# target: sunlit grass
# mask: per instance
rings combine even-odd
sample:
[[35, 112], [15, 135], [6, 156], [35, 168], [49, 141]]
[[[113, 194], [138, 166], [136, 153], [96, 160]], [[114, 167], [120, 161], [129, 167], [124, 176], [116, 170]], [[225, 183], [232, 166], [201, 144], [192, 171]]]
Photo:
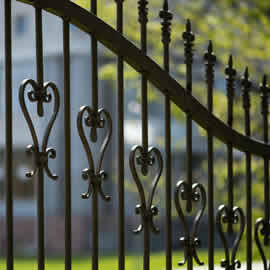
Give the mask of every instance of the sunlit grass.
[[[33, 270], [37, 269], [37, 262], [35, 258], [16, 258], [15, 262], [14, 269], [23, 270]], [[101, 256], [99, 260], [99, 269], [103, 269], [118, 270], [118, 256]], [[134, 270], [143, 269], [143, 262], [142, 255], [130, 255], [126, 256], [125, 265], [127, 270]], [[161, 270], [165, 269], [165, 253], [158, 252], [160, 253], [152, 253], [150, 261], [150, 269]], [[82, 270], [89, 270], [91, 266], [91, 256], [87, 257], [74, 257], [72, 260], [72, 268]], [[47, 259], [46, 262], [46, 269], [53, 270], [64, 269], [64, 259], [62, 256], [61, 258]], [[183, 259], [183, 252], [173, 252], [173, 268], [183, 269], [177, 266], [177, 262]], [[224, 250], [215, 250], [215, 264], [219, 265], [222, 258], [224, 258]], [[200, 260], [207, 264], [208, 262], [208, 252], [204, 250], [199, 252]], [[245, 252], [239, 252], [237, 258], [244, 262], [245, 260]], [[5, 262], [2, 259], [1, 263], [2, 267]], [[254, 258], [254, 260], [259, 260], [259, 258]]]

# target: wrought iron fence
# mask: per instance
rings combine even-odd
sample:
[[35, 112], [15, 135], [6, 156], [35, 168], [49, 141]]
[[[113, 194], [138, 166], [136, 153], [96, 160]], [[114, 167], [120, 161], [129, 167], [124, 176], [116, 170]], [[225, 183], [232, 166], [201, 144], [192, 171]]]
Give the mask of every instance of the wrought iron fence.
[[[168, 1], [164, 0], [159, 16], [161, 20], [164, 67], [162, 68], [147, 56], [147, 38], [148, 4], [146, 0], [138, 0], [138, 15], [140, 26], [141, 48], [138, 48], [123, 36], [123, 0], [116, 1], [117, 11], [117, 26], [116, 30], [97, 17], [97, 0], [91, 0], [91, 12], [86, 11], [69, 0], [26, 0], [21, 2], [33, 5], [35, 12], [37, 80], [29, 79], [22, 82], [19, 91], [19, 102], [34, 143], [27, 147], [27, 152], [33, 155], [35, 162], [34, 170], [28, 173], [26, 177], [36, 177], [37, 190], [38, 226], [38, 270], [44, 269], [44, 173], [53, 180], [57, 180], [57, 176], [52, 173], [48, 165], [48, 160], [56, 158], [56, 149], [47, 146], [59, 110], [60, 102], [63, 104], [65, 129], [65, 269], [71, 269], [72, 258], [71, 241], [71, 151], [70, 44], [70, 24], [74, 24], [91, 37], [92, 80], [92, 105], [82, 106], [78, 113], [77, 120], [78, 134], [83, 145], [88, 162], [88, 168], [83, 170], [82, 177], [88, 181], [88, 190], [81, 195], [82, 199], [92, 199], [92, 270], [98, 270], [99, 252], [98, 234], [99, 198], [109, 202], [111, 198], [103, 192], [103, 181], [110, 172], [103, 171], [103, 161], [106, 150], [111, 138], [113, 128], [117, 129], [118, 139], [118, 210], [119, 270], [125, 269], [125, 210], [124, 199], [125, 195], [124, 138], [124, 62], [130, 64], [141, 76], [141, 85], [142, 145], [135, 145], [131, 150], [129, 160], [130, 170], [138, 190], [140, 201], [136, 208], [136, 214], [141, 215], [141, 223], [133, 233], [144, 233], [144, 269], [149, 270], [150, 246], [150, 234], [160, 232], [154, 221], [154, 217], [158, 215], [158, 209], [153, 203], [156, 188], [163, 172], [166, 180], [166, 270], [172, 270], [172, 207], [175, 207], [184, 229], [179, 243], [184, 249], [184, 259], [178, 264], [192, 270], [194, 261], [199, 265], [204, 265], [199, 257], [200, 237], [199, 227], [201, 219], [208, 206], [208, 269], [214, 269], [215, 236], [214, 231], [216, 227], [224, 248], [225, 256], [220, 265], [227, 270], [240, 268], [241, 264], [237, 257], [237, 252], [245, 230], [246, 234], [247, 269], [252, 269], [252, 250], [256, 245], [259, 250], [265, 270], [270, 268], [264, 248], [270, 243], [269, 190], [269, 159], [270, 147], [268, 143], [268, 98], [270, 91], [265, 75], [260, 87], [261, 97], [261, 110], [263, 121], [263, 142], [251, 138], [250, 119], [250, 91], [252, 87], [247, 68], [241, 81], [245, 119], [245, 134], [241, 134], [233, 128], [233, 108], [236, 77], [236, 71], [233, 65], [233, 56], [229, 57], [228, 65], [225, 70], [228, 105], [227, 125], [213, 114], [213, 95], [216, 59], [211, 41], [204, 56], [207, 91], [207, 108], [200, 104], [192, 94], [192, 84], [193, 50], [195, 38], [191, 28], [191, 22], [187, 20], [186, 29], [183, 33], [186, 71], [186, 84], [185, 89], [170, 76], [170, 57], [171, 23], [173, 16], [169, 9]], [[13, 216], [13, 173], [12, 169], [13, 153], [12, 102], [13, 98], [12, 93], [12, 60], [11, 13], [13, 1], [5, 0], [5, 36], [6, 136], [6, 187], [7, 269], [12, 270], [14, 265]], [[64, 89], [60, 89], [52, 82], [44, 82], [43, 61], [43, 48], [42, 13], [44, 9], [63, 19]], [[117, 123], [113, 123], [112, 118], [105, 108], [100, 108], [98, 82], [98, 46], [99, 42], [116, 54], [118, 58], [117, 71], [118, 98], [117, 111]], [[186, 115], [186, 178], [172, 188], [171, 159], [171, 102], [176, 104]], [[165, 155], [163, 158], [159, 149], [148, 144], [148, 82], [152, 83], [165, 97]], [[215, 217], [214, 194], [214, 152], [213, 141], [215, 137], [227, 146], [228, 203], [219, 207]], [[193, 180], [192, 133], [192, 120], [207, 131], [208, 153], [208, 182], [207, 192], [205, 186]], [[262, 157], [264, 161], [264, 217], [257, 220], [254, 227], [252, 223], [252, 175], [251, 160], [252, 156]], [[235, 204], [234, 191], [233, 149], [238, 149], [246, 154], [246, 205], [245, 210]], [[43, 118], [46, 103], [54, 103], [53, 112], [42, 139], [38, 137], [27, 107], [28, 102], [36, 103], [38, 116]], [[151, 180], [153, 183], [151, 193], [147, 195], [142, 183], [141, 175], [148, 176], [155, 163], [157, 168]], [[105, 129], [107, 133], [98, 153], [93, 153], [91, 146], [97, 142], [97, 129]], [[195, 204], [200, 206], [191, 228], [187, 225], [186, 213], [191, 213]], [[237, 237], [231, 247], [226, 237], [233, 234], [236, 224], [240, 225], [240, 230], [236, 231]], [[60, 100], [58, 91], [64, 91], [64, 100]], [[185, 200], [186, 208], [182, 207]]]

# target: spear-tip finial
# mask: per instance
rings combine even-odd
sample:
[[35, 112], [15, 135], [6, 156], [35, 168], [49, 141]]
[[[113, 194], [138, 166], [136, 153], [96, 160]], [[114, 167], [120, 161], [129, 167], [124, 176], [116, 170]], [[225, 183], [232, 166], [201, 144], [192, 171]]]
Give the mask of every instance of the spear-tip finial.
[[233, 67], [233, 57], [231, 54], [229, 57], [228, 64], [225, 70], [225, 74], [226, 74], [228, 79], [233, 78], [235, 75], [236, 77], [236, 71]]
[[265, 88], [267, 87], [267, 75], [265, 74], [264, 73], [262, 86]]
[[246, 67], [243, 75], [241, 79], [241, 81], [242, 89], [244, 93], [248, 93], [252, 85], [251, 81], [249, 79], [249, 71], [248, 67]]
[[187, 32], [191, 32], [191, 23], [190, 19], [187, 19], [186, 24], [186, 30]]
[[229, 57], [228, 66], [229, 68], [233, 68], [233, 57], [231, 54]]
[[245, 81], [246, 80], [249, 80], [249, 71], [247, 66], [245, 69], [244, 76]]
[[161, 19], [162, 19], [166, 22], [168, 22], [172, 20], [173, 18], [173, 14], [169, 11], [168, 0], [164, 0], [162, 10], [161, 9], [159, 15]]
[[268, 79], [266, 73], [263, 77], [262, 82], [260, 85], [260, 91], [262, 95], [262, 96], [266, 96], [270, 93], [270, 89], [268, 85]]
[[164, 11], [168, 11], [169, 9], [168, 4], [168, 0], [164, 0], [163, 5], [163, 9]]
[[193, 43], [195, 39], [195, 35], [193, 33], [191, 29], [191, 23], [189, 19], [187, 19], [186, 24], [186, 29], [184, 33], [183, 31], [183, 38], [185, 42], [189, 47], [190, 45], [193, 46]]
[[208, 53], [211, 54], [213, 53], [213, 45], [211, 39], [209, 42], [208, 49]]
[[[264, 116], [268, 114], [269, 113], [268, 106], [268, 98], [270, 91], [270, 89], [267, 83], [267, 77], [265, 74], [263, 77], [263, 80], [260, 86], [261, 98], [262, 102], [261, 107], [262, 107], [261, 112]], [[268, 141], [268, 137], [267, 140], [265, 137], [265, 141]]]
[[204, 58], [206, 64], [209, 65], [215, 65], [216, 61], [216, 57], [214, 53], [213, 52], [213, 45], [211, 40], [209, 40], [209, 42], [207, 50], [205, 53]]

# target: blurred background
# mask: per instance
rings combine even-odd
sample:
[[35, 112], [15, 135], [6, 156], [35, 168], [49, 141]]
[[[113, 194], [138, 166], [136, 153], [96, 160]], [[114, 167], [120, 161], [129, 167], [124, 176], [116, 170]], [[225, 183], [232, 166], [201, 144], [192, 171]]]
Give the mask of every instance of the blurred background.
[[[206, 90], [203, 56], [208, 44], [208, 40], [212, 40], [218, 60], [216, 70], [214, 101], [214, 114], [225, 121], [227, 107], [224, 71], [229, 54], [233, 54], [237, 71], [237, 87], [235, 95], [235, 129], [243, 133], [244, 122], [241, 93], [239, 83], [245, 67], [249, 66], [251, 77], [253, 82], [252, 101], [252, 136], [262, 139], [262, 122], [260, 116], [260, 102], [258, 89], [263, 73], [269, 71], [270, 55], [270, 4], [259, 0], [229, 0], [215, 1], [203, 0], [197, 1], [171, 0], [169, 4], [174, 17], [172, 29], [171, 56], [171, 65], [172, 75], [181, 85], [185, 85], [184, 49], [182, 37], [187, 17], [191, 20], [193, 31], [196, 35], [194, 63], [194, 95], [202, 104], [206, 105]], [[19, 87], [24, 78], [36, 79], [35, 52], [35, 27], [34, 8], [13, 0], [12, 26], [13, 30], [13, 74], [14, 180], [14, 232], [15, 252], [18, 264], [14, 266], [23, 270], [23, 265], [36, 267], [36, 220], [37, 214], [35, 184], [36, 179], [27, 179], [24, 174], [32, 167], [32, 160], [25, 154], [25, 148], [32, 140], [20, 108], [18, 98]], [[64, 82], [63, 61], [62, 19], [43, 11], [44, 57], [44, 71], [45, 81], [52, 81], [57, 85], [61, 98], [60, 112], [53, 128], [49, 143], [57, 152], [57, 158], [49, 161], [49, 166], [59, 177], [58, 181], [54, 182], [45, 177], [46, 232], [46, 248], [47, 264], [64, 268], [64, 244], [65, 194], [64, 159], [65, 151], [63, 142], [64, 132], [63, 93]], [[85, 153], [77, 132], [76, 121], [77, 113], [82, 105], [91, 105], [91, 43], [88, 35], [71, 24], [71, 82], [72, 182], [72, 247], [75, 264], [83, 269], [90, 265], [91, 245], [91, 200], [82, 200], [80, 194], [86, 191], [89, 184], [81, 179], [81, 171], [88, 167]], [[109, 203], [100, 201], [99, 230], [100, 253], [103, 259], [100, 263], [104, 269], [108, 267], [117, 269], [117, 252], [118, 248], [117, 227], [118, 204], [117, 183], [118, 168], [117, 159], [117, 119], [116, 56], [103, 46], [99, 44], [99, 106], [109, 111], [113, 121], [113, 136], [104, 160], [104, 169], [109, 175], [108, 179], [103, 185], [105, 192], [113, 198]], [[132, 146], [141, 143], [141, 115], [140, 78], [138, 73], [125, 63], [125, 218], [127, 266], [131, 269], [142, 269], [143, 237], [132, 233], [140, 222], [140, 217], [135, 215], [135, 207], [139, 202], [138, 192], [131, 176], [128, 161], [129, 153]], [[4, 25], [3, 7], [4, 1], [0, 0], [0, 148], [0, 257], [5, 258], [6, 235], [5, 228], [5, 177], [4, 166], [5, 136]], [[173, 190], [178, 181], [184, 179], [186, 173], [185, 114], [172, 105], [172, 170]], [[155, 87], [149, 84], [149, 144], [158, 147], [164, 156], [164, 98]], [[165, 190], [163, 173], [154, 201], [160, 210], [155, 222], [161, 230], [160, 235], [151, 237], [151, 265], [157, 269], [165, 269]], [[204, 131], [193, 123], [193, 178], [204, 185], [207, 192], [207, 142]], [[162, 67], [161, 25], [158, 15], [162, 5], [162, 0], [152, 0], [149, 4], [148, 44], [149, 54]], [[227, 202], [226, 147], [215, 139], [215, 209]], [[254, 205], [253, 220], [262, 215], [263, 197], [263, 168], [262, 160], [253, 158], [253, 201]], [[124, 4], [124, 35], [138, 46], [140, 39], [139, 25], [137, 21], [137, 3], [126, 0]], [[245, 159], [242, 153], [234, 151], [235, 164], [234, 173], [236, 204], [245, 210], [244, 182]], [[183, 236], [183, 228], [173, 206], [173, 243], [174, 257], [173, 264], [177, 268], [177, 261], [182, 259], [182, 252], [178, 238]], [[98, 1], [98, 16], [115, 28], [116, 19], [116, 6], [113, 0]], [[41, 139], [52, 110], [52, 104], [46, 106], [44, 120], [35, 115], [36, 105], [28, 103], [38, 134]], [[208, 219], [206, 211], [200, 226], [200, 238], [202, 242], [200, 252], [202, 260], [207, 264], [207, 237]], [[216, 263], [224, 257], [221, 243], [216, 233]], [[239, 257], [245, 261], [245, 237], [243, 237]], [[100, 133], [98, 143], [92, 147], [97, 154], [105, 133]], [[89, 10], [90, 6], [89, 1], [77, 0], [76, 3]], [[145, 190], [149, 190], [151, 177], [144, 181]], [[257, 250], [254, 246], [254, 258], [259, 259]], [[189, 215], [188, 222], [192, 224], [194, 215]], [[6, 262], [1, 260], [2, 266]]]

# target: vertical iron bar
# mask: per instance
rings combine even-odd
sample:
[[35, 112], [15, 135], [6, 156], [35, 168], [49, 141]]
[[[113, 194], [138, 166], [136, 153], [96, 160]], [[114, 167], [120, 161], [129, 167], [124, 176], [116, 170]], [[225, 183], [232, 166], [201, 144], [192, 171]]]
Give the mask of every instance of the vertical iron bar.
[[[146, 75], [142, 73], [141, 84], [141, 88], [142, 110], [142, 142], [144, 150], [144, 154], [145, 156], [148, 150], [148, 106], [147, 102], [148, 98], [147, 79]], [[145, 0], [139, 0], [138, 4], [139, 12], [140, 31], [141, 35], [141, 49], [144, 54], [147, 54], [147, 27], [148, 17], [147, 19], [148, 11], [147, 6], [149, 1]], [[146, 170], [144, 174], [147, 174], [147, 167], [143, 168]]]
[[64, 17], [63, 24], [63, 34], [64, 48], [63, 46], [64, 54], [64, 110], [65, 117], [64, 121], [65, 125], [65, 270], [71, 270], [72, 265], [72, 249], [71, 244], [72, 240], [71, 231], [71, 174], [71, 140], [70, 109], [70, 50], [70, 27], [68, 19]]
[[36, 33], [36, 54], [37, 62], [36, 60], [37, 68], [37, 81], [40, 87], [43, 87], [44, 78], [43, 77], [44, 72], [43, 71], [43, 43], [42, 24], [42, 9], [37, 5], [35, 9], [35, 13]]
[[[119, 240], [119, 261], [118, 270], [125, 270], [125, 209], [124, 198], [125, 200], [124, 193], [124, 179], [125, 175], [124, 166], [124, 109], [124, 66], [123, 57], [119, 55], [117, 61], [117, 73], [118, 95], [118, 192], [119, 214], [119, 218], [118, 222], [119, 230], [118, 228]], [[123, 0], [115, 0], [117, 4], [117, 31], [122, 34], [123, 32]]]
[[[167, 94], [165, 97], [165, 152], [166, 174], [166, 234], [166, 270], [172, 270], [172, 234], [171, 229], [172, 231], [171, 208], [171, 199], [172, 201], [171, 194], [171, 108], [170, 99]], [[160, 17], [162, 20], [161, 24], [162, 26], [162, 31], [163, 53], [163, 63], [165, 71], [169, 73], [170, 71], [170, 61], [169, 57], [170, 55], [169, 46], [171, 39], [171, 20], [173, 19], [173, 15], [169, 11], [168, 0], [164, 0], [163, 8], [160, 12]]]
[[96, 189], [93, 190], [92, 203], [92, 269], [94, 270], [98, 270], [98, 260], [99, 254], [98, 235], [98, 194]]
[[187, 261], [187, 270], [192, 270], [193, 268], [193, 257], [192, 256], [188, 256]]
[[[251, 270], [252, 268], [252, 187], [251, 182], [252, 178], [251, 167], [251, 156], [249, 152], [246, 152], [246, 205], [247, 217], [246, 216], [247, 223], [247, 230], [246, 237], [247, 245], [246, 254], [247, 266], [247, 270]], [[245, 134], [248, 136], [252, 135], [251, 134], [250, 121], [250, 99], [249, 92], [252, 85], [249, 79], [249, 75], [248, 68], [246, 68], [244, 75], [242, 78], [241, 82], [242, 86], [243, 106], [245, 114]]]
[[[233, 60], [232, 55], [230, 55], [228, 65], [225, 70], [227, 85], [228, 108], [228, 117], [227, 122], [229, 127], [232, 128], [233, 126], [233, 108], [234, 90], [235, 92], [234, 85], [235, 81], [236, 71], [233, 67]], [[228, 233], [232, 234], [233, 233], [232, 222], [232, 213], [234, 204], [233, 187], [234, 189], [233, 180], [233, 148], [231, 143], [228, 143], [227, 148], [227, 163], [228, 169], [227, 167], [228, 173], [228, 205], [230, 214], [230, 220], [228, 224]]]
[[[38, 168], [37, 181], [37, 194], [38, 216], [38, 270], [44, 270], [45, 253], [44, 232], [44, 177], [42, 168]], [[36, 34], [36, 53], [37, 75], [37, 79], [38, 85], [41, 89], [43, 86], [44, 79], [43, 66], [43, 46], [42, 23], [42, 9], [37, 4], [35, 8], [35, 12]]]
[[13, 161], [13, 148], [12, 146], [13, 142], [12, 137], [13, 133], [12, 126], [12, 36], [11, 29], [12, 25], [11, 18], [11, 0], [5, 0], [5, 58], [5, 76], [6, 98], [6, 161], [5, 165], [6, 167], [6, 216], [7, 220], [6, 224], [7, 238], [7, 270], [13, 270], [14, 266], [13, 241]]
[[[97, 41], [92, 35], [91, 37], [91, 47], [92, 53], [91, 57], [92, 61], [92, 104], [94, 112], [97, 113], [98, 109], [98, 48]], [[95, 0], [91, 0], [91, 12], [96, 15], [97, 15], [97, 1]]]
[[144, 224], [144, 270], [149, 270], [150, 268], [150, 232], [149, 223], [147, 220]]
[[[186, 162], [187, 170], [187, 179], [188, 185], [187, 198], [185, 198], [187, 201], [187, 212], [191, 213], [192, 209], [192, 181], [193, 183], [192, 174], [192, 116], [191, 114], [188, 110], [186, 113], [186, 138], [187, 160], [187, 164]], [[183, 34], [184, 43], [185, 49], [185, 53], [186, 75], [186, 91], [188, 95], [192, 95], [192, 75], [193, 53], [193, 49], [195, 37], [191, 30], [191, 25], [190, 20], [187, 20], [186, 26], [186, 30]]]
[[[207, 129], [208, 153], [208, 264], [209, 270], [214, 270], [214, 233], [215, 228], [214, 205], [214, 179], [213, 156], [213, 137], [211, 128]], [[209, 43], [208, 50], [205, 54], [204, 58], [205, 62], [206, 70], [207, 94], [207, 106], [210, 113], [213, 113], [213, 99], [214, 75], [214, 67], [216, 63], [216, 57], [213, 53], [213, 48], [211, 40]]]
[[[267, 79], [266, 74], [263, 79], [263, 82], [260, 87], [261, 95], [262, 110], [263, 122], [264, 134], [263, 138], [265, 143], [269, 143], [268, 124], [268, 116], [269, 112], [268, 105], [268, 98], [270, 90], [269, 86], [267, 84]], [[269, 161], [267, 157], [264, 157], [264, 201], [265, 199], [264, 208], [264, 216], [265, 214], [264, 220], [265, 224], [268, 224], [270, 220], [269, 219], [269, 207], [270, 202], [269, 191]], [[265, 237], [266, 242], [268, 237]]]
[[[98, 196], [96, 188], [93, 192], [92, 201], [92, 270], [98, 270], [99, 247], [98, 240]], [[98, 111], [98, 46], [97, 41], [92, 35], [91, 37], [91, 50], [92, 56], [91, 54], [92, 64], [92, 105], [94, 113], [97, 115]], [[95, 0], [91, 0], [91, 12], [96, 15], [97, 15], [97, 1]], [[95, 133], [94, 139], [92, 136], [93, 141], [97, 141], [97, 137]]]
[[[143, 148], [142, 167], [142, 173], [147, 176], [148, 170], [148, 96], [147, 81], [147, 77], [143, 71], [141, 78], [141, 82], [142, 116], [142, 144]], [[140, 35], [141, 49], [144, 54], [147, 54], [147, 33], [148, 11], [148, 7], [147, 9], [148, 1], [146, 0], [138, 0], [139, 21], [140, 25]], [[149, 222], [144, 222], [144, 270], [149, 270], [150, 266], [150, 237]]]
[[42, 169], [39, 168], [37, 176], [38, 180], [37, 187], [38, 198], [37, 196], [38, 212], [38, 270], [44, 270], [45, 253], [44, 230], [44, 188], [43, 190], [44, 177]]

